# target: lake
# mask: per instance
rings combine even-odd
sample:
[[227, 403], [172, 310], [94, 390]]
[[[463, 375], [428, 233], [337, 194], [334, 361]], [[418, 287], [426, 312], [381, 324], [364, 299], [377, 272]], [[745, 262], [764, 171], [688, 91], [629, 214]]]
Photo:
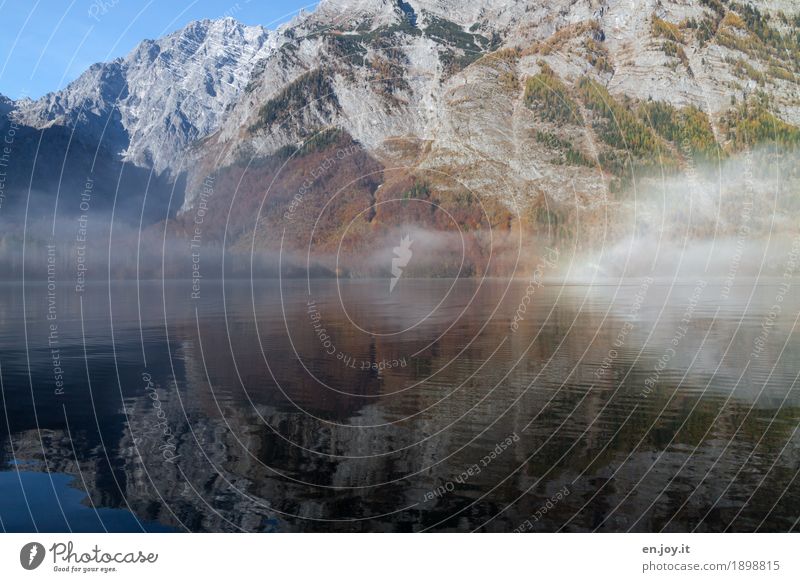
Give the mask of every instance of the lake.
[[402, 279], [392, 291], [387, 280], [203, 280], [193, 297], [192, 282], [156, 281], [92, 284], [79, 294], [70, 283], [0, 283], [0, 370], [3, 413], [0, 422], [0, 524], [5, 531], [460, 531], [603, 531], [786, 531], [797, 529], [800, 512], [800, 389], [800, 337], [794, 328], [800, 309], [795, 280], [718, 281], [638, 279], [575, 284], [496, 280]]

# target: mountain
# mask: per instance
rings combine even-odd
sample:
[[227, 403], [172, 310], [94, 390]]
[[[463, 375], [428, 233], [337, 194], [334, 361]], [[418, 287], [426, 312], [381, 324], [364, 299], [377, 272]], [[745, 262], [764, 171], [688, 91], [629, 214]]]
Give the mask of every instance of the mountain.
[[[434, 248], [448, 256], [438, 274], [455, 274], [462, 254], [471, 273], [507, 273], [523, 258], [534, 266], [545, 243], [584, 251], [636, 231], [684, 225], [687, 202], [696, 193], [689, 229], [693, 236], [732, 235], [739, 227], [743, 172], [738, 157], [770, 142], [778, 148], [781, 176], [798, 177], [791, 153], [800, 142], [800, 108], [794, 76], [800, 71], [800, 17], [790, 3], [707, 0], [697, 3], [663, 0], [614, 1], [588, 0], [481, 2], [454, 0], [329, 0], [279, 33], [277, 48], [254, 68], [252, 79], [218, 130], [191, 152], [195, 158], [182, 214], [192, 218], [203, 181], [213, 175], [223, 184], [210, 204], [221, 225], [216, 235], [240, 250], [289, 248], [300, 252], [307, 247], [354, 274], [370, 274], [371, 259], [385, 266], [387, 246], [412, 224], [423, 231], [453, 235], [465, 224], [470, 234], [440, 237]], [[757, 162], [756, 206], [775, 188], [790, 188], [788, 208], [797, 198], [796, 182], [776, 186], [768, 177], [774, 164]], [[349, 192], [329, 188], [338, 175], [352, 180]], [[668, 208], [648, 208], [650, 198], [661, 198], [670, 189]], [[352, 142], [360, 147], [359, 156], [346, 155]], [[641, 206], [634, 223], [629, 222], [635, 201]], [[715, 201], [710, 193], [724, 188]]]
[[5, 250], [2, 260], [19, 267], [23, 233], [26, 232], [28, 253], [57, 238], [65, 267], [74, 263], [76, 220], [84, 215], [91, 217], [93, 250], [106, 247], [111, 230], [111, 218], [124, 227], [155, 224], [175, 215], [183, 200], [186, 168], [184, 152], [191, 144], [219, 128], [226, 111], [239, 98], [256, 63], [271, 51], [275, 33], [258, 26], [245, 26], [230, 18], [193, 22], [181, 30], [157, 40], [144, 40], [126, 57], [94, 65], [65, 88], [36, 100], [24, 99], [16, 102], [0, 97], [0, 133], [10, 138], [9, 151], [3, 161], [3, 188], [0, 203], [0, 219], [5, 219], [0, 244]]
[[[180, 239], [190, 238], [202, 213], [204, 243], [242, 251], [303, 253], [309, 245], [325, 270], [364, 274], [383, 269], [400, 232], [416, 229], [441, 258], [437, 265], [416, 261], [416, 274], [504, 274], [523, 264], [535, 267], [546, 244], [583, 252], [603, 241], [613, 244], [627, 234], [684, 224], [687, 200], [693, 211], [688, 227], [693, 236], [734, 234], [741, 224], [738, 209], [743, 195], [768, 208], [770, 192], [779, 188], [778, 225], [787, 224], [797, 196], [795, 150], [800, 141], [800, 102], [795, 75], [800, 71], [800, 14], [791, 0], [702, 0], [693, 4], [678, 0], [476, 0], [323, 0], [314, 12], [301, 14], [275, 31], [242, 25], [230, 19], [197, 22], [158, 41], [144, 41], [127, 57], [95, 66], [63, 90], [40, 99], [9, 104], [9, 117], [34, 132], [68, 132], [62, 148], [49, 153], [58, 168], [74, 135], [88, 152], [95, 148], [113, 171], [145, 172], [160, 195], [150, 202], [152, 223], [168, 218], [167, 233]], [[758, 181], [744, 189], [742, 156], [755, 156]], [[131, 198], [133, 207], [145, 203], [132, 192], [111, 192], [110, 199]], [[656, 204], [669, 191], [669, 204]]]
[[120, 153], [123, 160], [142, 166], [152, 167], [159, 173], [165, 171], [179, 172], [180, 154], [187, 145], [217, 129], [225, 112], [239, 97], [250, 76], [253, 66], [271, 50], [272, 33], [259, 26], [245, 26], [230, 18], [194, 22], [179, 31], [158, 40], [145, 40], [125, 57], [106, 63], [96, 64], [63, 90], [49, 94], [36, 101], [27, 101], [17, 105], [16, 120], [38, 130], [58, 125], [70, 127]]

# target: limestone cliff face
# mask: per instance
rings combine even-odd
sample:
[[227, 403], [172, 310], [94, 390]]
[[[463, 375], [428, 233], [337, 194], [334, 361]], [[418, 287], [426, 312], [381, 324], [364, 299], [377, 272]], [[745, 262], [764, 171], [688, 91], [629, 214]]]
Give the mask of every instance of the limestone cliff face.
[[[279, 31], [278, 48], [262, 61], [241, 98], [233, 107], [219, 131], [205, 143], [199, 154], [222, 166], [238, 159], [266, 156], [287, 145], [292, 146], [327, 126], [341, 127], [380, 159], [397, 161], [398, 140], [417, 144], [411, 157], [402, 156], [402, 162], [457, 173], [467, 187], [497, 194], [513, 206], [515, 196], [523, 202], [537, 187], [558, 196], [560, 190], [575, 183], [589, 204], [596, 195], [597, 175], [588, 164], [565, 170], [556, 147], [535, 138], [537, 130], [572, 133], [574, 148], [591, 160], [602, 152], [603, 144], [587, 118], [573, 124], [548, 124], [525, 97], [525, 81], [541, 72], [544, 63], [570, 91], [584, 77], [598, 82], [614, 99], [665, 102], [677, 108], [695, 106], [707, 115], [720, 145], [727, 140], [718, 118], [760, 88], [771, 94], [773, 111], [788, 123], [800, 123], [800, 112], [789, 54], [777, 47], [767, 47], [738, 15], [746, 6], [720, 2], [718, 11], [698, 3], [657, 0], [531, 2], [527, 1], [499, 2], [352, 0], [331, 0]], [[777, 3], [762, 2], [760, 15], [765, 23], [788, 37], [796, 28]], [[425, 149], [424, 159], [418, 159], [418, 149]], [[191, 189], [185, 207], [192, 206]]]

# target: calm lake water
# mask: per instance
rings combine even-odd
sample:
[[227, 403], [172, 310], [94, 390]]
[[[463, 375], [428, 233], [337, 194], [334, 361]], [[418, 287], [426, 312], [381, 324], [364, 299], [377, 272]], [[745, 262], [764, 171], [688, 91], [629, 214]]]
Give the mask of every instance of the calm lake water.
[[403, 280], [390, 294], [387, 281], [202, 281], [200, 297], [193, 299], [190, 284], [175, 282], [116, 283], [92, 286], [80, 295], [70, 285], [0, 284], [0, 358], [3, 413], [0, 417], [0, 525], [7, 531], [728, 531], [786, 531], [797, 528], [800, 511], [800, 387], [800, 335], [795, 331], [800, 281], [745, 282], [729, 289], [720, 281], [631, 281], [609, 284], [528, 286], [526, 282], [462, 280]]

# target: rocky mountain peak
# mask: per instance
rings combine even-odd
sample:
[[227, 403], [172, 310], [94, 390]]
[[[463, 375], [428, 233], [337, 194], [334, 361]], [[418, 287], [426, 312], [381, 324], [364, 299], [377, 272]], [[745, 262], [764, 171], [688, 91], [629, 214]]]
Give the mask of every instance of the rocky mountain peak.
[[19, 121], [38, 129], [54, 124], [75, 127], [84, 135], [119, 153], [123, 159], [138, 165], [154, 167], [157, 172], [180, 170], [173, 166], [187, 145], [217, 129], [224, 113], [238, 98], [249, 79], [253, 66], [272, 50], [274, 33], [260, 26], [246, 26], [227, 16], [221, 19], [196, 21], [160, 39], [143, 41], [125, 57], [93, 65], [82, 75], [63, 90], [51, 93], [35, 101], [17, 102], [15, 115]]

